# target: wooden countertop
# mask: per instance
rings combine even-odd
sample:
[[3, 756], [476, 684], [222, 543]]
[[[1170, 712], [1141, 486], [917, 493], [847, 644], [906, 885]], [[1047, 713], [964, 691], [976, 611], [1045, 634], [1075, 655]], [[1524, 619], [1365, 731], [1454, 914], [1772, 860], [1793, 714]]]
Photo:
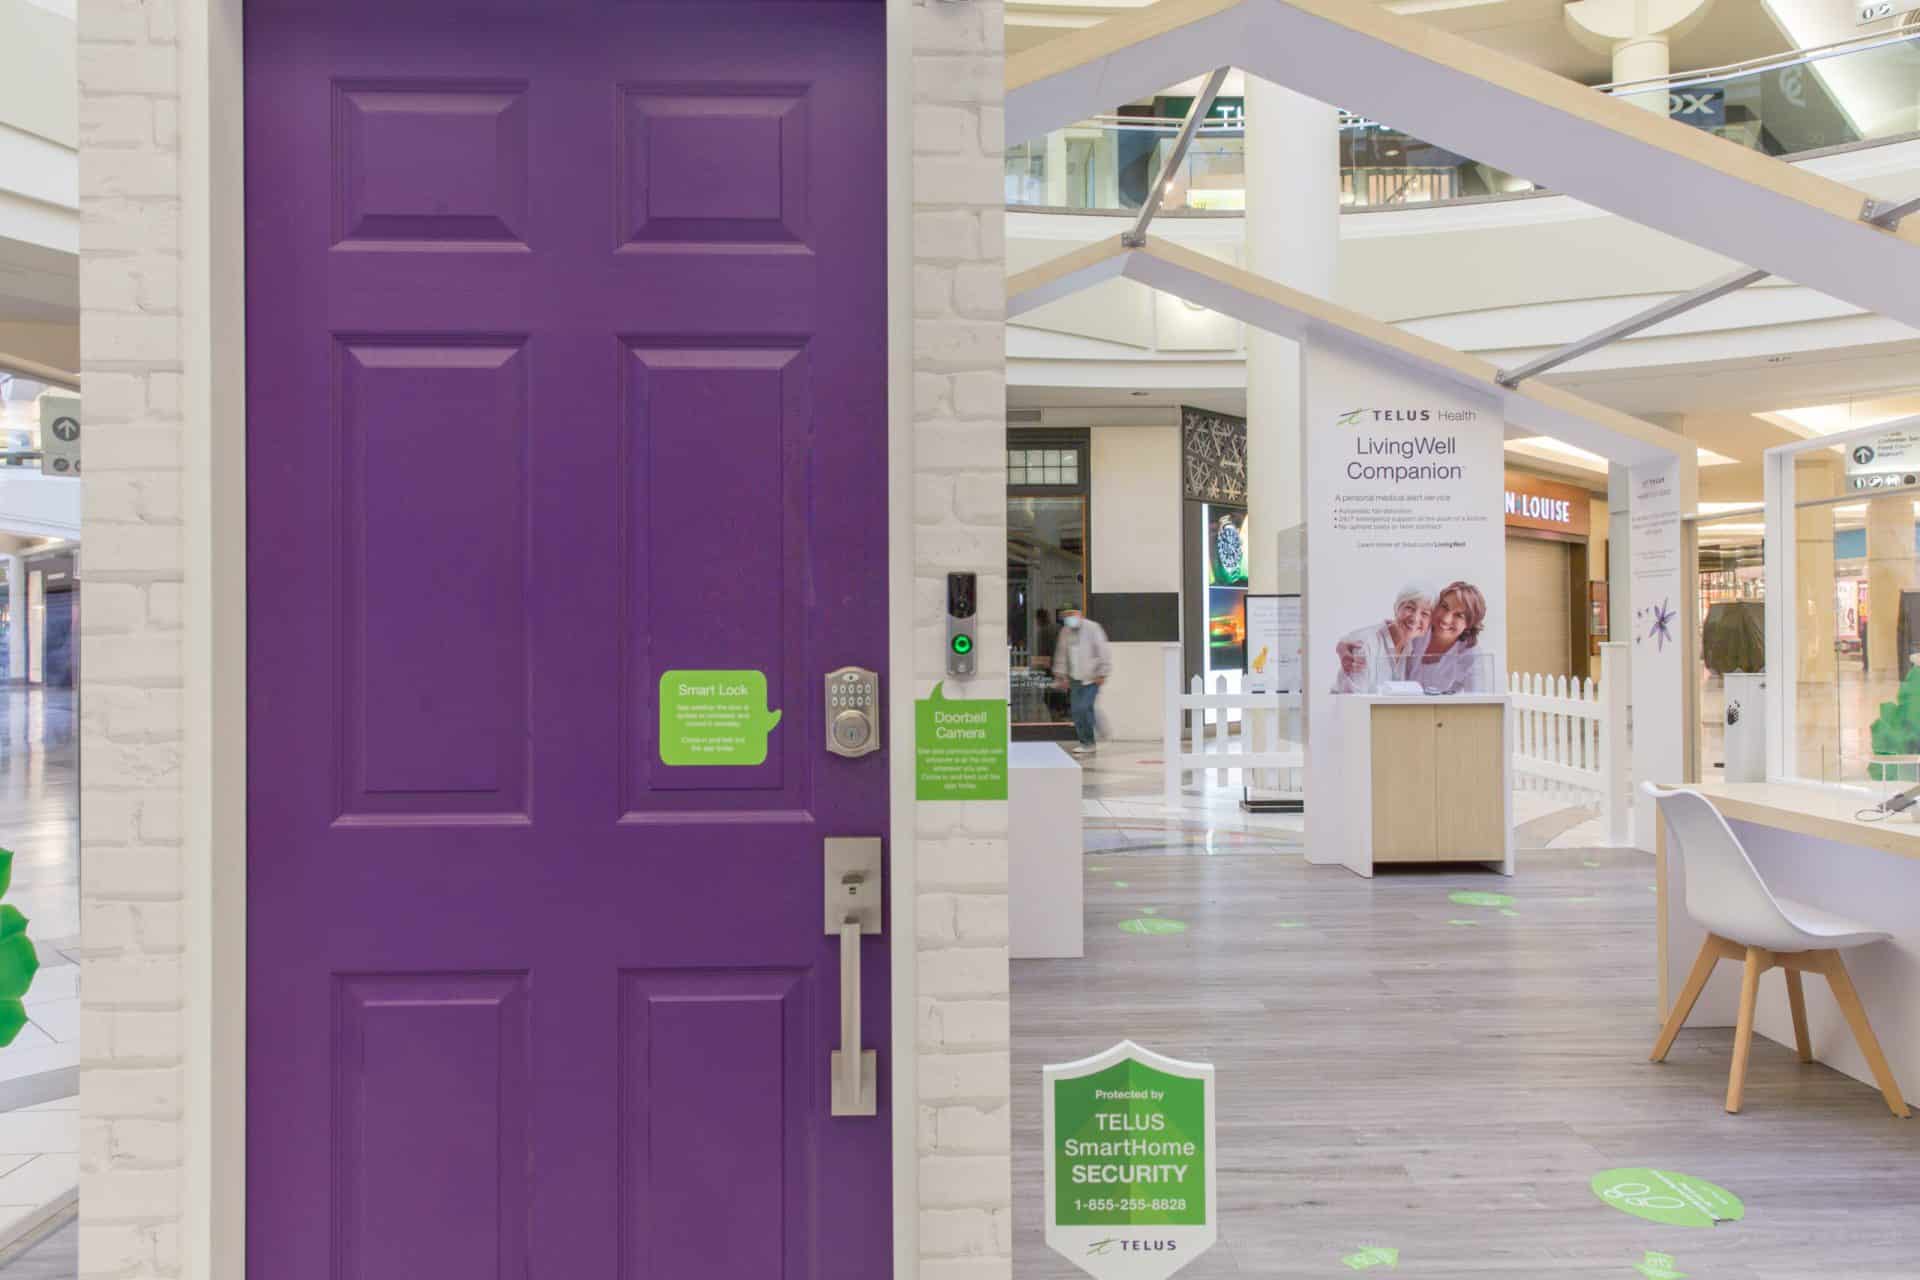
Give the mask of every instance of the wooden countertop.
[[1728, 819], [1762, 824], [1803, 835], [1864, 847], [1908, 858], [1920, 859], [1920, 825], [1909, 817], [1920, 808], [1866, 822], [1854, 816], [1895, 792], [1876, 787], [1869, 791], [1796, 783], [1740, 783], [1706, 782], [1695, 787]]

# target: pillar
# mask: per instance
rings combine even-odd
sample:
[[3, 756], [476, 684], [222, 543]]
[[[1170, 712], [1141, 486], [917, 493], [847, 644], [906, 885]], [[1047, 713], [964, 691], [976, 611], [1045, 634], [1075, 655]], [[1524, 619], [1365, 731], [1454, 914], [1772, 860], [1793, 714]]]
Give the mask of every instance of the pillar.
[[27, 670], [27, 599], [25, 563], [21, 555], [6, 556], [6, 574], [8, 593], [7, 643], [8, 657], [6, 679], [14, 683], [24, 682]]
[[[1840, 716], [1835, 685], [1836, 661], [1834, 506], [1800, 507], [1794, 512], [1797, 598], [1790, 603], [1795, 612], [1797, 682], [1787, 691], [1795, 700], [1795, 740], [1789, 748], [1797, 757], [1784, 762], [1789, 775], [1815, 779], [1837, 779]], [[1796, 503], [1838, 495], [1839, 470], [1830, 456], [1802, 456], [1795, 464], [1794, 488]]]
[[[1334, 298], [1339, 230], [1339, 164], [1337, 109], [1250, 75], [1246, 79], [1246, 266], [1254, 273], [1321, 298]], [[1301, 533], [1304, 517], [1302, 408], [1299, 345], [1248, 326], [1247, 330], [1248, 498], [1251, 550], [1249, 588], [1257, 593], [1301, 591]]]
[[[1670, 41], [1686, 34], [1705, 17], [1713, 0], [1576, 0], [1564, 7], [1565, 22], [1572, 36], [1586, 47], [1612, 55], [1611, 81], [1617, 83], [1666, 78], [1670, 73]], [[1668, 112], [1668, 91], [1663, 87], [1620, 96], [1634, 105], [1664, 115]]]
[[1920, 587], [1920, 563], [1915, 550], [1915, 522], [1912, 502], [1904, 496], [1867, 503], [1866, 548], [1867, 553], [1868, 613], [1867, 659], [1870, 679], [1890, 681], [1899, 679], [1898, 624], [1901, 592]]
[[1067, 207], [1069, 203], [1069, 161], [1068, 130], [1059, 128], [1046, 136], [1044, 167], [1045, 203], [1050, 207], [1058, 208]]

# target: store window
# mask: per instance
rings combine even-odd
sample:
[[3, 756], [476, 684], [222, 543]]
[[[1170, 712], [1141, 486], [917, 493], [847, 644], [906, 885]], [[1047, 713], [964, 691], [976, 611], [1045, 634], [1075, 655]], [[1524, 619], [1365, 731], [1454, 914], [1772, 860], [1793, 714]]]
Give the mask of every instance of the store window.
[[1072, 732], [1066, 692], [1053, 688], [1052, 661], [1059, 634], [1060, 609], [1087, 607], [1089, 503], [1087, 432], [1041, 433], [1022, 430], [1008, 449], [1008, 611], [1011, 717], [1017, 733], [1027, 737], [1061, 736]]

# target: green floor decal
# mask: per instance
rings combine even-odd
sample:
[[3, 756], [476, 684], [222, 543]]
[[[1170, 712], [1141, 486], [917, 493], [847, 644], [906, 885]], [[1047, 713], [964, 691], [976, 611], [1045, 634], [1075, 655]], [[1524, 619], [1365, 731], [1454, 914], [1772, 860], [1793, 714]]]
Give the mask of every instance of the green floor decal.
[[1284, 920], [1278, 922], [1276, 927], [1283, 930], [1293, 930], [1307, 928], [1307, 922], [1298, 920]]
[[1460, 927], [1479, 927], [1479, 922], [1466, 919], [1450, 919], [1446, 922], [1451, 926]]
[[1185, 933], [1189, 925], [1181, 921], [1157, 917], [1129, 919], [1119, 923], [1118, 928], [1125, 932], [1141, 935], [1160, 935]]
[[1383, 1265], [1391, 1269], [1397, 1269], [1399, 1254], [1398, 1249], [1376, 1246], [1366, 1246], [1355, 1252], [1342, 1258], [1341, 1262], [1352, 1270], [1364, 1270]]
[[1740, 1221], [1744, 1216], [1744, 1206], [1738, 1198], [1720, 1186], [1696, 1177], [1648, 1168], [1616, 1168], [1596, 1174], [1590, 1183], [1594, 1193], [1611, 1206], [1649, 1221], [1681, 1227], [1710, 1227], [1722, 1222]]
[[1650, 1280], [1685, 1280], [1686, 1273], [1678, 1270], [1676, 1262], [1672, 1255], [1647, 1250], [1643, 1261], [1632, 1268]]
[[1457, 891], [1449, 894], [1449, 900], [1458, 905], [1491, 908], [1509, 908], [1514, 904], [1514, 898], [1504, 894], [1473, 891]]

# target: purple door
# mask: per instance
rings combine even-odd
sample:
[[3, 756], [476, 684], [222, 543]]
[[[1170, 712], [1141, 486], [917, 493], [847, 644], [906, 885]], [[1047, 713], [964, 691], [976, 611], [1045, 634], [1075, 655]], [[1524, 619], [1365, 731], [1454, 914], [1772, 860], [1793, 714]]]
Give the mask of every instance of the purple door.
[[[878, 1116], [830, 1116], [829, 1054], [840, 1043], [838, 942], [823, 930], [823, 839], [886, 834], [887, 754], [845, 760], [824, 751], [823, 674], [844, 664], [885, 669], [884, 15], [881, 3], [567, 0], [255, 0], [246, 11], [249, 586], [248, 1247], [260, 1280], [737, 1280], [882, 1277], [891, 1269], [885, 942], [864, 941], [864, 1046], [881, 1051]], [[657, 748], [657, 682], [667, 669], [761, 670], [781, 719], [761, 765], [668, 767]]]

